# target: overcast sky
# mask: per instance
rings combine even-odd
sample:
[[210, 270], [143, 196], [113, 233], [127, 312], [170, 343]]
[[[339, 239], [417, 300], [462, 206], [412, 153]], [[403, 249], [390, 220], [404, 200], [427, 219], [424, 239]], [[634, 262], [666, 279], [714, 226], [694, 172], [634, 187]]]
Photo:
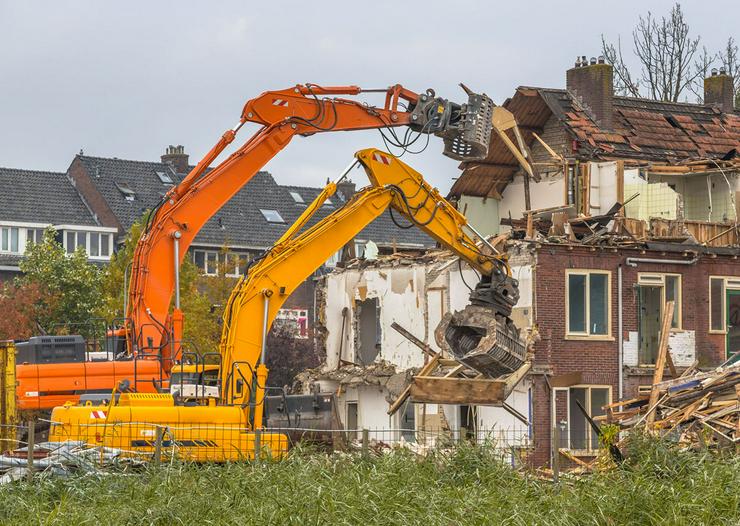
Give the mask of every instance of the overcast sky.
[[[432, 86], [441, 96], [463, 101], [460, 81], [502, 103], [518, 85], [564, 87], [565, 71], [578, 55], [597, 56], [600, 52], [600, 35], [631, 42], [630, 32], [642, 12], [668, 13], [673, 1], [575, 2], [571, 1], [501, 2], [487, 1], [367, 2], [129, 1], [124, 2], [0, 0], [0, 166], [64, 171], [80, 148], [89, 155], [156, 161], [168, 144], [184, 144], [193, 164], [238, 120], [244, 102], [264, 91], [309, 82], [326, 85], [356, 84], [369, 89], [399, 83], [418, 92]], [[354, 150], [383, 144], [377, 131], [323, 134], [297, 139], [266, 166], [280, 183], [319, 186], [349, 163]], [[720, 48], [731, 34], [739, 41], [740, 0], [703, 0], [682, 4], [693, 31], [711, 51]], [[442, 156], [442, 140], [433, 137], [427, 151], [407, 160], [445, 193], [458, 173], [457, 163]], [[237, 140], [245, 141], [255, 128], [244, 128]], [[364, 176], [354, 175], [356, 182], [365, 184]]]

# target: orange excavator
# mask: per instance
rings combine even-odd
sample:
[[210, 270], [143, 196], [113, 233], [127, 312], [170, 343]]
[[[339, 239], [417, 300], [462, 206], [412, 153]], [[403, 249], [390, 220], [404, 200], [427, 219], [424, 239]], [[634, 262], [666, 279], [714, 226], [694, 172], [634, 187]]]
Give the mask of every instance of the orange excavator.
[[[236, 125], [227, 131], [181, 183], [171, 189], [153, 210], [134, 253], [124, 326], [111, 334], [111, 338], [125, 343], [124, 360], [65, 360], [62, 353], [52, 362], [19, 362], [17, 390], [20, 410], [48, 410], [64, 401], [78, 402], [81, 396], [108, 393], [124, 379], [134, 391], [152, 392], [165, 387], [172, 365], [183, 353], [183, 316], [179, 299], [179, 268], [192, 241], [205, 223], [296, 135], [305, 136], [326, 132], [379, 129], [386, 142], [405, 150], [423, 134], [440, 136], [444, 142], [444, 155], [459, 160], [479, 159], [486, 155], [490, 136], [493, 102], [486, 96], [466, 89], [467, 102], [459, 104], [436, 96], [432, 89], [420, 94], [397, 85], [384, 89], [365, 89], [355, 86], [326, 87], [305, 84], [282, 90], [266, 92], [247, 102]], [[212, 169], [207, 169], [235, 139], [240, 129], [249, 122], [260, 127], [243, 145]], [[384, 95], [383, 107], [350, 98], [366, 93]], [[395, 130], [401, 126], [409, 127], [402, 135]]]

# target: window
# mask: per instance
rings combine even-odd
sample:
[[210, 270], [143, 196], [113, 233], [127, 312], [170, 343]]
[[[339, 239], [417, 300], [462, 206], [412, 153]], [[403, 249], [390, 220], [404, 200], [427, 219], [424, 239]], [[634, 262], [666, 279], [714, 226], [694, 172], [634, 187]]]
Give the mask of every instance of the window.
[[734, 297], [740, 290], [740, 277], [710, 276], [710, 332], [725, 333], [728, 329], [728, 317], [734, 321], [733, 305], [728, 305], [728, 303], [735, 303]]
[[579, 405], [585, 410], [588, 415], [592, 418], [606, 414], [604, 407], [611, 402], [611, 386], [582, 385], [565, 388], [556, 388], [553, 404], [553, 415], [561, 431], [561, 446], [573, 450], [588, 453], [593, 452], [599, 448], [598, 435], [594, 432]]
[[193, 261], [206, 275], [213, 276], [217, 275], [218, 271], [219, 254], [217, 251], [197, 250], [193, 250]]
[[66, 252], [69, 254], [74, 253], [75, 249], [75, 242], [76, 236], [75, 232], [67, 232], [66, 235]]
[[173, 184], [173, 180], [172, 179], [168, 173], [163, 171], [156, 171], [156, 174], [160, 181], [164, 184]]
[[595, 450], [599, 447], [597, 434], [593, 430], [578, 405], [578, 401], [591, 418], [605, 414], [604, 406], [610, 403], [610, 387], [571, 387], [568, 394], [569, 428], [569, 448], [576, 450]]
[[611, 333], [611, 273], [604, 271], [566, 271], [566, 332], [567, 336], [586, 337], [609, 337]]
[[80, 246], [90, 258], [100, 258], [109, 259], [111, 254], [111, 246], [112, 236], [108, 233], [77, 231], [66, 231], [64, 234], [64, 246], [67, 254], [73, 254]]
[[206, 253], [205, 268], [205, 275], [217, 275], [218, 271], [218, 259], [219, 261], [218, 253], [214, 251], [210, 251]]
[[246, 269], [246, 265], [248, 261], [247, 255], [238, 253], [228, 252], [226, 255], [226, 262], [225, 266], [226, 276], [233, 277], [239, 277], [243, 275]]
[[126, 200], [131, 201], [135, 201], [135, 192], [126, 184], [115, 183], [118, 189], [123, 195]]
[[681, 329], [682, 323], [682, 299], [681, 280], [682, 276], [679, 274], [657, 274], [638, 273], [638, 287], [654, 287], [661, 290], [657, 291], [660, 304], [652, 307], [653, 311], [659, 311], [659, 315], [661, 320], [666, 301], [674, 301], [674, 311], [670, 329]]
[[110, 234], [100, 234], [100, 256], [105, 257], [110, 257], [110, 246], [111, 238]]
[[94, 257], [99, 257], [100, 253], [100, 237], [98, 233], [90, 233], [90, 239], [89, 256]]
[[19, 228], [15, 227], [2, 227], [0, 230], [0, 250], [4, 252], [16, 253], [20, 253], [19, 244]]
[[76, 248], [81, 247], [85, 250], [87, 249], [87, 233], [85, 232], [77, 232], [76, 239]]
[[283, 329], [291, 334], [294, 338], [301, 339], [308, 339], [308, 311], [305, 309], [280, 309], [275, 319], [274, 326]]
[[322, 206], [328, 207], [330, 208], [334, 207], [334, 203], [332, 202], [330, 198], [327, 198], [323, 204]]
[[291, 191], [289, 192], [296, 204], [305, 204], [305, 202], [302, 196], [296, 191]]
[[43, 243], [44, 233], [44, 229], [32, 229], [28, 228], [30, 229], [26, 229], [26, 246], [28, 247], [34, 244], [39, 244]]
[[283, 223], [285, 222], [280, 214], [277, 210], [271, 209], [260, 209], [260, 211], [264, 217], [268, 222], [275, 223]]

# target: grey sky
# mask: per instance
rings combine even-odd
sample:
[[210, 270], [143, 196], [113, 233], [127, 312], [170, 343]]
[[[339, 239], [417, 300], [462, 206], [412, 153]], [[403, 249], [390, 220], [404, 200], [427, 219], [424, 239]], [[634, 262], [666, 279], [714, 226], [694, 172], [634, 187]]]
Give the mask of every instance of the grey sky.
[[[598, 56], [601, 32], [614, 39], [620, 34], [630, 48], [630, 32], [639, 15], [649, 9], [660, 15], [668, 12], [673, 1], [575, 2], [571, 1], [501, 2], [308, 2], [82, 1], [0, 1], [0, 166], [64, 171], [81, 147], [86, 154], [155, 161], [168, 144], [183, 144], [195, 163], [238, 118], [244, 101], [268, 89], [281, 89], [303, 81], [326, 85], [356, 84], [368, 88], [400, 83], [418, 92], [432, 86], [442, 96], [462, 101], [461, 81], [501, 103], [519, 85], [560, 87], [576, 55]], [[378, 131], [321, 134], [308, 138], [298, 138], [267, 166], [279, 182], [317, 186], [340, 172], [357, 149], [382, 145]], [[740, 2], [736, 0], [683, 2], [692, 30], [710, 50], [719, 49], [732, 34], [739, 41]], [[444, 192], [458, 174], [457, 163], [441, 156], [441, 141], [433, 137], [426, 152], [407, 160]], [[244, 129], [237, 140], [246, 140], [253, 129]], [[357, 173], [354, 180], [363, 185], [365, 180]]]

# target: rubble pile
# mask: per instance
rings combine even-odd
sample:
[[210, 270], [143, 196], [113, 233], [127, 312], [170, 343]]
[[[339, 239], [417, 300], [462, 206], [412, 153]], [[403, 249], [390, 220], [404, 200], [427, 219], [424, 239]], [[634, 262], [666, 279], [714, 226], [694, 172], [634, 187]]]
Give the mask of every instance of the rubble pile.
[[[41, 472], [64, 476], [73, 472], [100, 472], [102, 468], [143, 466], [146, 462], [132, 458], [119, 449], [95, 447], [91, 447], [83, 441], [68, 441], [66, 442], [43, 442], [36, 445], [33, 449], [33, 461], [30, 469], [34, 472]], [[27, 477], [29, 472], [28, 449], [24, 447], [3, 453], [0, 457], [0, 484], [4, 484]]]
[[689, 448], [728, 447], [740, 443], [740, 364], [727, 367], [722, 367], [710, 372], [701, 372], [658, 383], [652, 387], [657, 390], [658, 397], [656, 405], [649, 406], [649, 394], [628, 400], [617, 402], [607, 406], [609, 413], [601, 418], [619, 425], [621, 429], [631, 429], [645, 424], [648, 428], [656, 431], [659, 435], [676, 441], [681, 445]]

